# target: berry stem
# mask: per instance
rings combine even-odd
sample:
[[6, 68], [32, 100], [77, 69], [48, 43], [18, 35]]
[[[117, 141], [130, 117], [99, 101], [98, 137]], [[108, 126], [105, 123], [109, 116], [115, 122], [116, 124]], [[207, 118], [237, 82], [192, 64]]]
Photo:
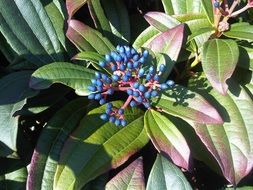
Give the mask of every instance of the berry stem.
[[131, 101], [133, 97], [131, 94], [130, 97], [129, 95], [126, 101], [122, 107], [122, 109], [124, 109], [128, 106]]
[[253, 7], [249, 5], [251, 4], [247, 4], [247, 5], [240, 9], [232, 13], [231, 13], [230, 17], [235, 17], [247, 10], [248, 9]]

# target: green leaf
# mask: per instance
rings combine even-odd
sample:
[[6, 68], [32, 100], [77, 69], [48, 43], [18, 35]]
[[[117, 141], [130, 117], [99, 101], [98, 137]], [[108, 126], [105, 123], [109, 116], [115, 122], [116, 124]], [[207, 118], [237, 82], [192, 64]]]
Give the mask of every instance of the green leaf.
[[156, 27], [150, 26], [142, 32], [136, 39], [133, 44], [133, 46], [135, 49], [139, 49], [140, 47], [144, 47], [157, 36], [161, 33], [155, 28]]
[[187, 169], [189, 168], [189, 164], [190, 150], [184, 137], [181, 133], [171, 121], [165, 116], [158, 112], [154, 110], [150, 110], [145, 113], [145, 128], [153, 144], [160, 153], [166, 156], [171, 158], [171, 159], [175, 164], [179, 166]]
[[[112, 168], [116, 168], [125, 162], [128, 158], [147, 144], [148, 140], [143, 124], [143, 113], [140, 109], [134, 108], [125, 110], [125, 118], [129, 124], [125, 127], [117, 127], [112, 123], [103, 121], [99, 118], [101, 114], [105, 112], [106, 105], [104, 105], [88, 113], [82, 120], [79, 127], [74, 131], [62, 150], [61, 156], [55, 177], [54, 189], [58, 190], [75, 189], [80, 189], [87, 183], [101, 174]], [[121, 107], [123, 103], [114, 102], [114, 107]]]
[[219, 114], [214, 107], [207, 102], [203, 97], [196, 93], [191, 91], [188, 89], [182, 86], [177, 85], [171, 89], [170, 89], [166, 91], [163, 91], [160, 97], [158, 97], [152, 98], [153, 105], [161, 109], [162, 111], [181, 118], [187, 121], [193, 121], [199, 123], [209, 123], [214, 124], [212, 123], [218, 124], [223, 123], [222, 119]]
[[202, 66], [205, 73], [208, 79], [214, 88], [219, 92], [224, 95], [226, 94], [228, 87], [226, 83], [227, 79], [231, 77], [233, 73], [239, 58], [239, 49], [235, 41], [231, 40], [215, 39], [214, 40], [210, 40], [205, 43], [203, 47], [202, 54]]
[[6, 146], [16, 152], [16, 142], [18, 127], [18, 116], [16, 115], [14, 116], [15, 112], [21, 109], [25, 104], [28, 97], [34, 96], [38, 92], [36, 92], [29, 88], [29, 80], [32, 72], [26, 71], [19, 71], [21, 72], [16, 72], [8, 75], [0, 79], [0, 142]]
[[69, 17], [70, 20], [75, 13], [76, 12], [85, 4], [87, 3], [87, 0], [73, 0], [75, 1], [71, 0], [66, 0], [66, 5]]
[[213, 5], [211, 0], [201, 0], [202, 4], [203, 7], [207, 17], [211, 25], [215, 24], [214, 23], [214, 16], [213, 9]]
[[2, 1], [0, 5], [0, 13], [1, 11], [0, 20], [0, 31], [6, 39], [16, 53], [20, 56], [32, 62], [38, 66], [40, 66], [50, 62], [63, 60], [63, 56], [61, 46], [55, 29], [50, 19], [40, 1], [32, 0], [20, 0], [18, 1]]
[[10, 173], [5, 174], [1, 176], [0, 177], [0, 189], [17, 190], [21, 190], [25, 189], [26, 186], [27, 170], [26, 168], [22, 168], [20, 169], [19, 169]]
[[114, 44], [118, 45], [119, 44], [128, 44], [130, 41], [131, 36], [130, 31], [130, 25], [128, 13], [127, 9], [125, 6], [124, 2], [121, 0], [112, 0], [110, 1], [106, 0], [102, 0], [101, 2], [103, 6], [104, 11], [110, 25], [111, 30], [113, 35], [113, 39]]
[[202, 9], [201, 4], [201, 0], [162, 0], [163, 5], [165, 12], [169, 15], [176, 15], [190, 13], [197, 13], [201, 12]]
[[99, 61], [103, 61], [105, 60], [104, 56], [100, 55], [99, 53], [86, 51], [85, 52], [81, 52], [74, 56], [72, 59], [77, 60], [81, 60], [90, 61], [95, 63], [99, 63]]
[[53, 116], [49, 121], [43, 130], [41, 134], [34, 152], [32, 158], [27, 185], [29, 190], [38, 190], [36, 189], [44, 190], [53, 189], [53, 185], [54, 175], [56, 171], [57, 165], [60, 155], [61, 150], [71, 131], [77, 127], [81, 118], [85, 115], [92, 105], [88, 103], [87, 99], [83, 98], [79, 98], [71, 102], [66, 105]]
[[178, 190], [190, 190], [192, 189], [189, 183], [186, 179], [184, 175], [179, 168], [178, 168], [169, 161], [164, 157], [158, 154], [156, 159], [149, 176], [146, 189], [149, 190], [159, 189], [164, 190], [169, 190], [173, 189]]
[[253, 135], [252, 131], [253, 123], [251, 117], [253, 113], [253, 103], [251, 98], [243, 88], [231, 80], [229, 86], [228, 94], [224, 97], [210, 87], [210, 85], [204, 77], [199, 78], [196, 78], [192, 88], [205, 96], [220, 113], [224, 121], [224, 125], [203, 125], [195, 124], [195, 131], [215, 158], [219, 164], [225, 178], [231, 183], [235, 185], [252, 170], [253, 164]]
[[132, 189], [144, 190], [145, 188], [145, 184], [143, 168], [143, 161], [142, 157], [141, 157], [137, 159], [124, 169], [111, 179], [106, 185], [105, 189], [107, 190]]
[[60, 83], [70, 87], [73, 88], [78, 95], [85, 96], [89, 94], [91, 92], [87, 89], [89, 84], [91, 84], [91, 80], [95, 75], [95, 71], [91, 70], [79, 65], [75, 65], [70, 63], [64, 62], [56, 62], [44, 66], [35, 71], [32, 75], [30, 82], [30, 87], [34, 89], [44, 89], [49, 88], [52, 84], [56, 83]]
[[234, 23], [236, 24], [231, 24], [230, 29], [229, 31], [225, 32], [224, 31], [224, 35], [228, 37], [237, 39], [244, 40], [251, 42], [253, 41], [253, 26], [248, 23]]
[[107, 38], [103, 37], [103, 35], [94, 29], [76, 20], [70, 20], [69, 19], [68, 24], [67, 36], [77, 48], [81, 51], [96, 51], [100, 54], [105, 54], [115, 49], [115, 48]]

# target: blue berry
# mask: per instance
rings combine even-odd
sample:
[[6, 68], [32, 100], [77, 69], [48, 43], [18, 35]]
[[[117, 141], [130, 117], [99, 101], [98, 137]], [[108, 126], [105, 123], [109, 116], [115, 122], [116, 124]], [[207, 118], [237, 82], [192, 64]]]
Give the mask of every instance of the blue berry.
[[220, 3], [217, 1], [215, 1], [213, 5], [214, 5], [215, 8], [219, 8], [220, 7]]
[[106, 65], [106, 63], [104, 61], [100, 61], [99, 64], [101, 67], [105, 67]]
[[111, 62], [111, 56], [108, 54], [105, 55], [105, 59], [107, 62]]
[[133, 55], [137, 53], [135, 49], [133, 47], [131, 50], [131, 54]]
[[148, 57], [149, 53], [147, 50], [144, 50], [143, 55], [144, 58]]
[[143, 84], [141, 84], [138, 89], [139, 89], [140, 92], [145, 92], [146, 88]]
[[151, 96], [154, 97], [158, 96], [158, 92], [155, 90], [154, 89], [151, 93]]
[[161, 64], [159, 67], [159, 71], [162, 72], [164, 72], [166, 67], [164, 64]]
[[107, 119], [108, 121], [108, 115], [107, 114], [104, 114], [100, 115], [100, 117], [101, 119], [106, 121]]
[[108, 78], [109, 77], [105, 74], [102, 74], [102, 78], [105, 82]]
[[130, 103], [131, 108], [132, 107], [135, 107], [137, 105], [135, 101], [133, 99]]
[[146, 76], [146, 80], [148, 80], [148, 81], [152, 78], [151, 74], [147, 74]]
[[132, 72], [131, 71], [127, 71], [126, 74], [129, 78], [130, 77], [132, 76]]
[[97, 82], [97, 86], [103, 86], [103, 82], [101, 80], [97, 79], [96, 84]]
[[98, 89], [94, 86], [88, 86], [88, 90], [92, 92], [94, 92]]
[[115, 81], [119, 81], [120, 77], [117, 75], [112, 75], [112, 80]]
[[126, 82], [130, 79], [129, 78], [127, 75], [124, 75], [122, 78], [123, 81]]
[[99, 72], [95, 72], [95, 76], [98, 80], [99, 79], [101, 78], [101, 74]]
[[115, 120], [115, 125], [118, 126], [120, 125], [121, 121], [118, 119]]
[[160, 87], [162, 87], [160, 88], [164, 90], [169, 88], [169, 87], [166, 83], [163, 83], [163, 85], [162, 83]]
[[142, 68], [138, 71], [138, 74], [141, 78], [144, 74], [144, 69]]
[[107, 84], [111, 84], [112, 83], [112, 79], [111, 78], [107, 78], [106, 82]]
[[98, 92], [102, 92], [103, 91], [103, 87], [101, 86], [97, 86], [97, 90]]
[[106, 114], [110, 115], [112, 112], [112, 110], [108, 108], [106, 110]]
[[91, 79], [92, 84], [95, 85], [96, 85], [96, 79]]
[[112, 103], [107, 103], [106, 107], [107, 105], [107, 109], [111, 109], [113, 107]]
[[132, 62], [128, 62], [127, 64], [127, 68], [130, 69], [134, 68], [133, 67], [133, 66]]
[[133, 90], [132, 89], [128, 89], [127, 92], [128, 95], [133, 95]]
[[139, 60], [140, 63], [144, 63], [145, 60], [144, 57], [141, 57]]
[[156, 81], [159, 81], [160, 78], [159, 75], [156, 74], [154, 77], [155, 82]]
[[110, 87], [107, 91], [107, 94], [112, 95], [114, 92], [115, 91], [111, 88]]
[[124, 113], [124, 109], [119, 109], [118, 112], [118, 114], [123, 115]]
[[99, 102], [101, 106], [102, 105], [106, 103], [106, 100], [102, 98], [102, 100], [101, 98]]
[[112, 115], [109, 119], [110, 122], [113, 123], [115, 122], [116, 118], [113, 116]]
[[135, 61], [138, 61], [139, 57], [139, 55], [137, 54], [133, 56], [133, 60]]
[[138, 62], [134, 62], [133, 64], [133, 68], [138, 68], [139, 67], [139, 63]]
[[172, 80], [168, 80], [166, 83], [167, 85], [172, 86], [176, 83]]
[[118, 54], [115, 58], [116, 63], [117, 62], [121, 62], [122, 61], [122, 57], [119, 55]]
[[137, 96], [137, 100], [140, 104], [143, 100], [143, 99], [140, 95], [138, 98]]
[[120, 53], [124, 53], [125, 51], [124, 47], [120, 47], [119, 50]]
[[103, 96], [99, 93], [95, 95], [95, 100], [100, 100], [102, 97]]
[[152, 65], [149, 69], [149, 73], [152, 74], [154, 74], [155, 69], [154, 68]]
[[124, 64], [121, 64], [119, 68], [120, 68], [121, 71], [124, 71], [126, 68]]
[[111, 67], [111, 69], [113, 72], [117, 70], [117, 67], [114, 63]]
[[140, 96], [140, 93], [138, 91], [134, 91], [133, 94], [133, 96], [138, 97]]
[[93, 99], [95, 98], [95, 94], [90, 94], [89, 96], [88, 94], [88, 99], [92, 100]]
[[151, 97], [151, 93], [152, 92], [148, 91], [144, 93], [144, 97], [148, 99]]
[[138, 89], [139, 85], [138, 81], [137, 83], [136, 81], [133, 85], [134, 88], [137, 89]]
[[142, 104], [146, 107], [144, 108], [148, 108], [146, 109], [150, 108], [150, 103], [148, 102], [146, 102]]
[[127, 125], [127, 124], [126, 120], [121, 120], [121, 124], [123, 127]]

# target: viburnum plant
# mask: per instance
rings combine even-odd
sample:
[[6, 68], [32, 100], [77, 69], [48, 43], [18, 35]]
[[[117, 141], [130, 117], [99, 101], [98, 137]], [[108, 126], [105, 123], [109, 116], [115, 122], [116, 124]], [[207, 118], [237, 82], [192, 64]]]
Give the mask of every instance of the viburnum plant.
[[170, 0], [140, 1], [106, 0], [51, 0], [47, 1], [37, 0], [0, 0], [0, 49], [2, 57], [0, 76], [0, 189], [57, 190], [86, 189], [132, 189], [136, 190], [143, 189], [226, 189], [249, 186], [253, 164], [253, 125], [252, 121], [253, 109], [253, 74], [253, 37], [252, 0], [186, 0], [174, 1]]

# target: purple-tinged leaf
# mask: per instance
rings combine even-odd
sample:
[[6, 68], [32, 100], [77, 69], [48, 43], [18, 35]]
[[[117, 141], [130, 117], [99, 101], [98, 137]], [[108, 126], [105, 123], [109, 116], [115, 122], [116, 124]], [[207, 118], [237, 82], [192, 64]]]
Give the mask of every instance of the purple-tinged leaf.
[[212, 85], [217, 91], [224, 95], [226, 94], [228, 87], [226, 83], [227, 79], [231, 77], [233, 73], [239, 58], [239, 49], [235, 41], [231, 40], [215, 39], [214, 40], [210, 40], [206, 42], [203, 46], [202, 55], [202, 66], [205, 74]]
[[227, 96], [223, 96], [213, 89], [208, 94], [206, 89], [210, 89], [210, 84], [206, 82], [206, 78], [198, 78], [197, 81], [202, 81], [202, 85], [205, 86], [202, 90], [197, 90], [201, 88], [193, 88], [207, 97], [220, 112], [224, 120], [224, 125], [205, 125], [195, 124], [195, 130], [202, 141], [215, 158], [217, 161], [222, 171], [225, 178], [231, 183], [235, 185], [253, 169], [253, 122], [252, 118], [253, 112], [253, 103], [251, 98], [243, 88], [233, 81], [230, 81]]
[[115, 190], [128, 189], [145, 190], [145, 184], [143, 168], [143, 162], [141, 157], [137, 159], [124, 169], [120, 172], [107, 183], [105, 189], [108, 190]]
[[86, 3], [87, 3], [87, 0], [66, 0], [66, 5], [69, 17], [70, 20], [74, 14]]
[[193, 92], [182, 86], [177, 85], [171, 89], [168, 90], [163, 92], [162, 93], [160, 97], [156, 97], [152, 99], [153, 103], [153, 105], [161, 109], [162, 111], [181, 118], [187, 121], [193, 121], [197, 123], [208, 124], [222, 124], [223, 122], [222, 118], [221, 117], [214, 107], [206, 100], [200, 95], [194, 92]]
[[148, 12], [148, 13], [144, 15], [144, 17], [148, 23], [156, 28], [160, 31], [164, 32], [168, 30], [170, 28], [172, 28], [182, 23], [179, 22], [179, 21], [174, 18], [173, 17], [161, 12]]
[[159, 152], [160, 153], [166, 156], [171, 158], [171, 159], [174, 163], [175, 164], [186, 169], [190, 168], [189, 167], [189, 164], [190, 150], [184, 137], [172, 122], [165, 116], [158, 112], [154, 110], [150, 110], [146, 112], [144, 121], [144, 125], [149, 136], [153, 144]]
[[166, 54], [174, 61], [176, 61], [178, 58], [181, 48], [183, 44], [184, 38], [184, 31], [185, 27], [184, 24], [182, 24], [170, 29], [165, 32], [163, 32], [157, 36], [151, 41], [147, 45], [147, 47], [151, 49], [153, 51], [158, 53], [162, 53]]
[[110, 42], [107, 38], [103, 37], [102, 34], [88, 26], [79, 21], [75, 20], [69, 20], [68, 25], [67, 36], [72, 43], [81, 51], [96, 51], [100, 54], [105, 54], [116, 48], [110, 43]]
[[[118, 127], [111, 123], [100, 119], [100, 115], [105, 112], [106, 106], [104, 105], [89, 112], [82, 120], [78, 128], [72, 133], [70, 138], [66, 142], [61, 153], [61, 157], [58, 165], [54, 183], [54, 189], [58, 190], [76, 189], [80, 189], [87, 183], [103, 173], [124, 163], [128, 158], [146, 145], [149, 140], [143, 125], [143, 112], [137, 108], [127, 108], [125, 111], [125, 118], [129, 124], [125, 127]], [[122, 102], [113, 102], [115, 107], [122, 107]]]

